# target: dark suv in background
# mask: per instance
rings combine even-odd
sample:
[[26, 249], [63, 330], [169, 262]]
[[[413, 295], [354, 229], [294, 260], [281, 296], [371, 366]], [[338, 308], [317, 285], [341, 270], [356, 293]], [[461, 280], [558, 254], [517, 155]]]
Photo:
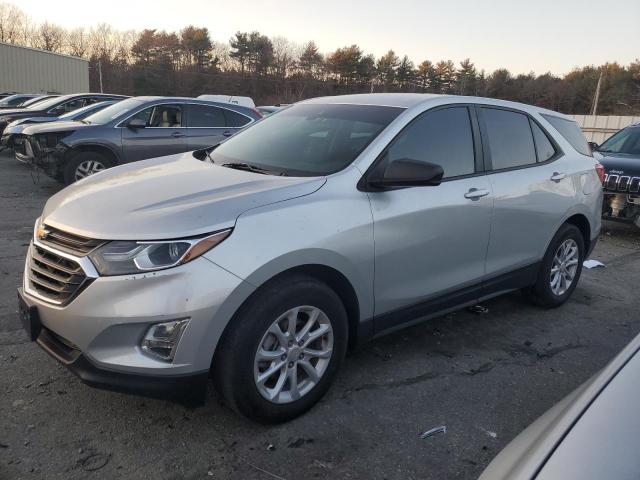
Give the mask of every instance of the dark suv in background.
[[95, 103], [107, 100], [120, 100], [128, 97], [122, 95], [91, 93], [75, 94], [57, 96], [44, 101], [35, 103], [25, 108], [17, 108], [0, 110], [0, 136], [8, 124], [18, 119], [32, 117], [57, 117], [74, 110]]
[[621, 130], [594, 149], [594, 157], [604, 166], [606, 173], [604, 188], [605, 196], [603, 210], [604, 219], [633, 223], [640, 228], [640, 123], [636, 123]]
[[25, 156], [30, 157], [50, 175], [67, 185], [94, 173], [116, 165], [154, 157], [170, 155], [205, 148], [219, 143], [242, 128], [261, 118], [261, 114], [250, 108], [232, 104], [215, 102], [191, 98], [167, 97], [135, 97], [117, 103], [79, 122], [57, 122], [45, 125], [36, 125], [26, 128], [23, 132], [25, 140]]

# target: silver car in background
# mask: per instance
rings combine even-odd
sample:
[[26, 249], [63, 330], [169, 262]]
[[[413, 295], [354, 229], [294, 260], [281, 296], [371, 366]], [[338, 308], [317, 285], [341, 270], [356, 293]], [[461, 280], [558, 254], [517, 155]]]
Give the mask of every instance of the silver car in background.
[[[602, 168], [594, 161], [576, 123], [561, 114], [525, 105], [483, 98], [411, 94], [373, 94], [312, 99], [296, 104], [247, 128], [216, 147], [123, 165], [83, 179], [50, 198], [36, 223], [27, 258], [19, 303], [23, 322], [32, 339], [92, 386], [157, 394], [183, 389], [201, 395], [210, 373], [229, 405], [242, 414], [262, 422], [286, 421], [306, 411], [325, 394], [350, 345], [512, 290], [522, 289], [539, 305], [556, 308], [569, 298], [579, 279], [583, 260], [592, 250], [600, 229]], [[553, 124], [577, 133], [564, 137]]]

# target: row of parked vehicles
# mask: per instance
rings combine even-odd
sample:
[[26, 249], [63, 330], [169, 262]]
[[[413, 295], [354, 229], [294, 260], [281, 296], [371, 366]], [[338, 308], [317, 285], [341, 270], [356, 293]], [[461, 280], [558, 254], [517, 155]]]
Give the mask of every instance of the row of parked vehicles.
[[203, 95], [197, 98], [159, 97], [128, 97], [106, 94], [73, 94], [53, 97], [25, 106], [0, 111], [0, 142], [3, 147], [13, 149], [18, 160], [33, 163], [61, 182], [68, 184], [109, 167], [144, 159], [205, 148], [218, 143], [262, 117], [261, 113], [242, 97], [231, 97]]

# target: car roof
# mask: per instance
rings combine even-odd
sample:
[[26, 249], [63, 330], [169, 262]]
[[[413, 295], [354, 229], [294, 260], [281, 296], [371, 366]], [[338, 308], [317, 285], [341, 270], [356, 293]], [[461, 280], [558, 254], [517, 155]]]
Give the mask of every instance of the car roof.
[[370, 93], [320, 97], [306, 100], [300, 103], [323, 104], [338, 104], [371, 105], [386, 106], [404, 108], [410, 108], [422, 105], [427, 105], [431, 103], [436, 103], [440, 104], [449, 99], [454, 103], [464, 103], [464, 102], [484, 104], [516, 109], [531, 113], [542, 113], [557, 116], [572, 121], [576, 120], [558, 112], [526, 104], [498, 99], [484, 97], [421, 93]]
[[215, 101], [191, 97], [161, 96], [137, 96], [132, 98], [144, 102], [171, 102], [175, 101], [180, 102], [186, 102], [205, 105], [212, 105], [232, 110], [236, 110], [244, 112], [249, 111], [255, 111], [252, 109], [242, 105], [231, 103]]

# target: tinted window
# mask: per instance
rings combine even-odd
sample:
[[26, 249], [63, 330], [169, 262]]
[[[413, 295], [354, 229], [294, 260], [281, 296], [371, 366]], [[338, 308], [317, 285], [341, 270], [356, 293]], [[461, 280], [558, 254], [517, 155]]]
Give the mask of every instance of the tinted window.
[[584, 155], [591, 156], [591, 150], [577, 122], [552, 115], [542, 114], [542, 115], [565, 139], [575, 150]]
[[536, 155], [531, 128], [529, 124], [529, 120], [526, 115], [509, 111], [489, 108], [481, 108], [486, 128], [493, 170], [497, 170], [527, 165], [536, 163]]
[[[154, 106], [144, 109], [133, 116], [127, 121], [127, 123], [135, 119], [139, 119], [143, 120], [147, 128], [174, 128], [181, 127], [182, 123], [182, 106], [174, 104], [163, 104]], [[92, 116], [87, 118], [90, 120]]]
[[238, 133], [223, 143], [211, 153], [212, 160], [218, 164], [233, 162], [246, 163], [278, 173], [283, 173], [294, 176], [320, 176], [340, 171], [352, 162], [365, 147], [395, 118], [402, 112], [402, 108], [366, 105], [330, 104], [298, 104], [265, 119]]
[[242, 127], [249, 123], [252, 120], [246, 116], [230, 110], [224, 109], [224, 113], [226, 120], [226, 126], [229, 127], [236, 127], [234, 128]]
[[472, 130], [468, 109], [464, 107], [453, 107], [426, 113], [410, 124], [393, 142], [386, 152], [389, 162], [401, 159], [408, 159], [428, 162], [442, 166], [445, 178], [475, 173], [475, 160]]
[[17, 106], [30, 99], [31, 98], [30, 96], [18, 95], [12, 95], [5, 98], [1, 101], [0, 102], [0, 106], [6, 107], [9, 106]]
[[533, 133], [537, 154], [538, 162], [544, 162], [548, 160], [553, 157], [557, 153], [553, 145], [547, 136], [539, 126], [535, 122], [530, 120], [530, 122]]
[[189, 126], [194, 127], [215, 127], [224, 128], [226, 124], [225, 116], [221, 108], [202, 105], [191, 104], [189, 107]]
[[608, 139], [597, 149], [598, 151], [607, 152], [629, 154], [640, 154], [640, 127], [633, 127], [629, 128], [626, 128], [620, 131]]
[[51, 110], [51, 113], [55, 113], [55, 114], [59, 115], [73, 111], [84, 106], [86, 99], [82, 98], [78, 98], [64, 103], [55, 108]]

